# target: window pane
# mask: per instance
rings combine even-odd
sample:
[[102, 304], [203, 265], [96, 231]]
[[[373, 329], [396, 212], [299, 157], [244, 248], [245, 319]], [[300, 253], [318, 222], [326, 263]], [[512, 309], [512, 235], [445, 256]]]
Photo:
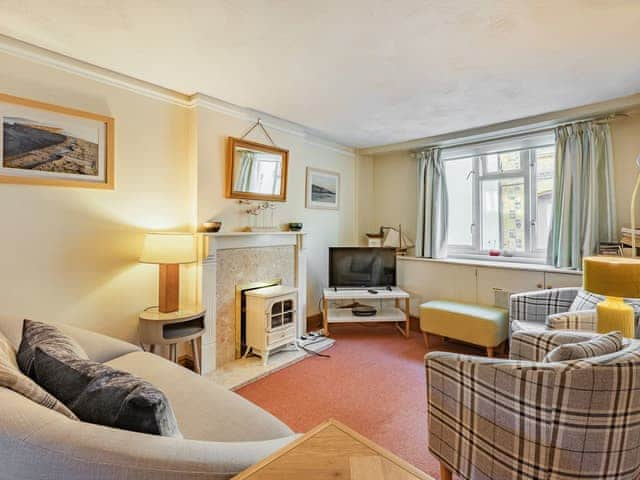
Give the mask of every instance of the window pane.
[[523, 251], [525, 247], [525, 192], [524, 177], [494, 180], [485, 180], [481, 182], [481, 192], [482, 250], [497, 249], [516, 251]]
[[494, 173], [498, 172], [498, 155], [496, 154], [492, 154], [490, 155], [486, 155], [485, 158], [485, 163], [486, 173]]
[[519, 170], [521, 167], [520, 151], [504, 153], [499, 154], [500, 167], [502, 171], [506, 172], [508, 171]]
[[473, 157], [445, 161], [445, 171], [448, 193], [449, 214], [448, 215], [448, 243], [452, 245], [472, 246], [472, 234], [471, 230], [473, 203], [472, 205], [473, 179], [473, 175], [469, 175], [473, 168]]
[[555, 147], [548, 147], [535, 149], [536, 173], [535, 185], [536, 197], [536, 211], [535, 248], [539, 250], [546, 250], [551, 221], [552, 196], [555, 160]]
[[486, 155], [484, 158], [485, 160], [485, 173], [492, 173], [507, 172], [521, 169], [520, 151], [516, 151], [512, 152]]

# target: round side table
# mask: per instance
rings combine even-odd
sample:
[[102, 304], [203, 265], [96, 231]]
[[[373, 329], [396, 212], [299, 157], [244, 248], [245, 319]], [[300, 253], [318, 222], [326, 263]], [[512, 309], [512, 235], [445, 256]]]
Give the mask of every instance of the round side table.
[[201, 370], [197, 341], [205, 332], [205, 316], [206, 310], [200, 307], [186, 308], [170, 313], [160, 313], [157, 307], [144, 311], [139, 315], [140, 327], [140, 340], [142, 344], [149, 344], [151, 353], [155, 353], [155, 345], [169, 345], [170, 351], [170, 360], [177, 364], [177, 344], [183, 342], [190, 342], [193, 351], [194, 369], [199, 374]]

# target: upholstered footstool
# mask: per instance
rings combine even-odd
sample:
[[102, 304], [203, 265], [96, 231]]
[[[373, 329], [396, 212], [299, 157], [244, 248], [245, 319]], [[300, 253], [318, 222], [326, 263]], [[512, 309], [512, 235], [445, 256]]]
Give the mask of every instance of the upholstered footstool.
[[508, 313], [506, 309], [489, 306], [449, 301], [431, 301], [420, 305], [420, 325], [427, 348], [429, 349], [428, 334], [434, 334], [476, 345], [486, 348], [488, 357], [493, 357], [494, 349], [502, 344], [508, 338]]

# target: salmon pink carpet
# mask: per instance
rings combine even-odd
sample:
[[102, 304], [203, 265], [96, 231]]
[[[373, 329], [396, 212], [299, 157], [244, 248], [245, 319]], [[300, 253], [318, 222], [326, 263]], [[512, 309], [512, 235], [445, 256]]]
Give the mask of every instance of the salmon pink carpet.
[[242, 388], [236, 392], [272, 413], [298, 432], [305, 432], [329, 418], [337, 419], [435, 478], [439, 478], [439, 463], [427, 450], [426, 382], [423, 358], [426, 352], [421, 333], [412, 331], [410, 339], [403, 338], [393, 326], [383, 325], [332, 326], [332, 337], [336, 339], [336, 345], [322, 353], [330, 354], [331, 358], [311, 357]]

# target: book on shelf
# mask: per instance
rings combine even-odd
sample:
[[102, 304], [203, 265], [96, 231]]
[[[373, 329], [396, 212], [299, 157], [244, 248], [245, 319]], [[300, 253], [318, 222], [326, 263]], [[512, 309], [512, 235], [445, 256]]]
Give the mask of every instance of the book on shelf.
[[623, 256], [623, 252], [621, 243], [615, 242], [599, 242], [598, 255], [615, 256]]
[[624, 226], [621, 230], [621, 234], [620, 241], [627, 246], [632, 244], [633, 238], [635, 236], [636, 245], [640, 247], [640, 229], [635, 229], [635, 231], [632, 229]]

